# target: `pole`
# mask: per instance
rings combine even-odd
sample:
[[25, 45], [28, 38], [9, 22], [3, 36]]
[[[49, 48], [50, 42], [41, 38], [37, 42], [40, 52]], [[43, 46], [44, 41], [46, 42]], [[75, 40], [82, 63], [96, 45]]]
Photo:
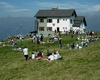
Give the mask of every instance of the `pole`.
[[22, 36], [22, 24], [20, 24], [20, 33]]

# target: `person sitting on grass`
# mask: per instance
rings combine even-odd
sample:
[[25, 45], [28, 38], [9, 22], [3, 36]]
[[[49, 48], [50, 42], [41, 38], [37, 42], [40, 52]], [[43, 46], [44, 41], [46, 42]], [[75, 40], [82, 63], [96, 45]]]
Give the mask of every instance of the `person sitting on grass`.
[[31, 55], [29, 58], [30, 59], [35, 59], [35, 53], [33, 51]]
[[41, 52], [40, 50], [37, 56], [37, 59], [41, 59], [43, 56], [42, 50]]
[[54, 54], [53, 52], [54, 56], [54, 60], [58, 60], [62, 59], [62, 58], [59, 53], [59, 52], [54, 50]]
[[73, 44], [71, 46], [72, 49], [75, 49], [75, 45], [76, 45], [74, 41]]
[[77, 42], [74, 49], [79, 49], [79, 44]]
[[52, 53], [48, 50], [47, 49], [46, 56], [50, 56]]
[[58, 51], [54, 50], [54, 52], [49, 55], [46, 60], [50, 62], [54, 60], [59, 60], [63, 58], [59, 55]]
[[68, 44], [67, 43], [66, 49], [71, 49], [70, 45]]
[[36, 53], [32, 52], [31, 59], [35, 59], [35, 54]]
[[54, 55], [52, 54], [50, 54], [47, 58], [46, 60], [50, 62], [54, 60]]
[[33, 53], [35, 53], [35, 58], [39, 57], [38, 56], [39, 51], [37, 50]]

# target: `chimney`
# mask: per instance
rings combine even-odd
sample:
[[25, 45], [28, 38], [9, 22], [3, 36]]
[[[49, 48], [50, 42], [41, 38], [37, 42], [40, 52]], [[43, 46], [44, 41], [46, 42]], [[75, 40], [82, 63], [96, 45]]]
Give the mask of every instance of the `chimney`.
[[58, 7], [53, 7], [52, 10], [58, 10]]

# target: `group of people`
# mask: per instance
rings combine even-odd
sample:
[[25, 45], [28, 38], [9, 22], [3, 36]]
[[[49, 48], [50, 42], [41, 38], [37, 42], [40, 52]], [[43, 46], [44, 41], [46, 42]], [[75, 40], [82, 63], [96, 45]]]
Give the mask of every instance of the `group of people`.
[[44, 51], [39, 51], [35, 50], [37, 51], [32, 51], [31, 56], [28, 56], [28, 48], [25, 46], [23, 50], [23, 52], [26, 62], [29, 58], [30, 59], [36, 60], [35, 59], [39, 60], [43, 58], [45, 56], [47, 57], [43, 60], [45, 60], [50, 61], [62, 59], [62, 58], [59, 53], [58, 51], [54, 50], [54, 52], [52, 54], [48, 49], [45, 55], [44, 53], [42, 52]]
[[85, 37], [81, 36], [83, 37], [78, 36], [76, 39], [78, 42], [75, 43], [74, 41], [71, 45], [67, 44], [66, 49], [80, 49], [86, 47], [88, 47], [88, 43], [94, 42], [95, 41], [99, 39], [99, 37], [95, 36], [88, 36], [86, 35]]
[[[17, 50], [23, 51], [25, 59], [26, 59], [26, 61], [29, 59], [37, 59], [38, 60], [45, 57], [44, 56], [45, 54], [46, 58], [45, 60], [50, 61], [55, 60], [62, 59], [62, 58], [59, 53], [58, 51], [54, 50], [53, 53], [48, 50], [47, 51], [44, 55], [43, 51], [33, 51], [31, 52], [31, 56], [28, 56], [28, 49], [26, 46], [23, 48], [17, 48]], [[97, 37], [93, 35], [86, 35], [85, 37], [81, 36], [83, 37], [78, 36], [76, 40], [79, 42], [73, 42], [71, 45], [67, 44], [66, 49], [80, 49], [88, 46], [88, 43], [92, 42], [99, 39], [97, 38], [99, 37]], [[60, 38], [55, 35], [56, 36], [49, 35], [49, 40], [51, 41], [52, 39], [53, 43], [57, 41], [58, 41], [59, 47], [61, 50], [62, 46], [62, 38]], [[38, 44], [44, 44], [48, 42], [43, 42], [43, 35], [39, 36], [41, 37], [34, 35], [32, 38], [34, 43], [35, 42]]]
[[48, 49], [46, 55], [47, 56], [46, 60], [49, 61], [57, 60], [61, 60], [62, 58], [59, 53], [58, 51], [54, 50], [54, 52], [52, 54]]
[[81, 43], [77, 43], [73, 42], [71, 45], [67, 44], [66, 49], [79, 49], [83, 48], [88, 47], [88, 44], [82, 41], [79, 42]]
[[40, 42], [42, 42], [44, 37], [41, 33], [41, 35], [36, 35], [35, 33], [32, 37], [32, 42], [37, 42], [35, 43], [40, 44]]

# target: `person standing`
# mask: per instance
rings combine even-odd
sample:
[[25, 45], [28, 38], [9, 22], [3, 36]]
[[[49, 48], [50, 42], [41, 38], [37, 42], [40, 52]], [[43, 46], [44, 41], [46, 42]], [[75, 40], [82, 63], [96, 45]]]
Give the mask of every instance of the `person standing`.
[[43, 35], [41, 35], [40, 40], [41, 41], [43, 41]]
[[41, 38], [37, 37], [37, 44], [40, 44], [40, 39]]
[[52, 53], [48, 50], [47, 49], [46, 56], [50, 56]]
[[67, 34], [67, 29], [65, 32], [66, 36]]
[[24, 56], [27, 62], [28, 59], [28, 48], [25, 46], [23, 50], [23, 51]]
[[71, 37], [73, 40], [73, 33], [71, 33]]
[[62, 39], [61, 38], [57, 41], [59, 41], [59, 47], [61, 50], [62, 46]]

